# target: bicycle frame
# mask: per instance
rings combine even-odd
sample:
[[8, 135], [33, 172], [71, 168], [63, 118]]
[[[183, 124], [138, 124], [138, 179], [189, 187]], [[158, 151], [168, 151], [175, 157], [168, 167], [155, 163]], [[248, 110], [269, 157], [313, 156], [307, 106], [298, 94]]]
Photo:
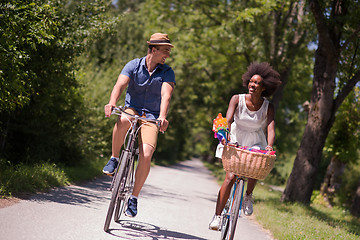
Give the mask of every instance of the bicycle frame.
[[[121, 213], [123, 209], [127, 199], [132, 191], [134, 182], [133, 180], [135, 172], [135, 156], [139, 153], [137, 148], [135, 148], [135, 142], [138, 132], [143, 125], [148, 124], [156, 124], [158, 128], [160, 125], [160, 121], [152, 119], [141, 117], [137, 115], [133, 115], [126, 112], [124, 107], [113, 108], [112, 114], [120, 115], [124, 115], [130, 123], [130, 127], [127, 132], [125, 138], [127, 141], [123, 150], [119, 159], [119, 163], [115, 171], [110, 188], [112, 195], [107, 214], [104, 227], [104, 231], [108, 231], [111, 219], [116, 204], [114, 220], [119, 221]], [[138, 124], [140, 119], [142, 120], [141, 124]]]

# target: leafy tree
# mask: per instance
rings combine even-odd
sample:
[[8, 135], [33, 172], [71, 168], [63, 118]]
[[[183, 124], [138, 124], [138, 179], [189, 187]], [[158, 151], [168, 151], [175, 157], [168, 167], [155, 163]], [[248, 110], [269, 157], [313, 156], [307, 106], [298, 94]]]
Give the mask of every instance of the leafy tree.
[[[331, 155], [331, 160], [328, 166], [324, 180], [321, 187], [321, 193], [327, 200], [330, 205], [334, 205], [334, 198], [336, 194], [339, 194], [339, 191], [342, 185], [342, 180], [345, 178], [344, 173], [345, 169], [353, 164], [355, 164], [359, 157], [358, 148], [360, 141], [360, 96], [359, 88], [355, 86], [355, 91], [351, 92], [342, 105], [336, 115], [336, 120], [331, 130], [324, 149], [325, 151], [325, 155]], [[350, 190], [350, 196], [356, 189], [346, 189], [344, 195], [348, 195]], [[357, 182], [355, 178], [355, 185]]]
[[[165, 1], [148, 0], [144, 9], [149, 12], [149, 31], [157, 31], [165, 29], [174, 40], [175, 46], [171, 59], [171, 65], [175, 70], [177, 85], [172, 102], [172, 109], [170, 113], [171, 122], [177, 129], [173, 138], [175, 142], [168, 141], [171, 147], [177, 143], [183, 146], [182, 153], [188, 156], [192, 154], [208, 155], [212, 156], [216, 142], [212, 136], [211, 129], [212, 119], [220, 112], [225, 113], [231, 95], [247, 91], [242, 86], [241, 76], [251, 61], [268, 61], [281, 73], [283, 85], [273, 99], [276, 105], [280, 104], [280, 99], [285, 98], [284, 102], [279, 110], [277, 119], [279, 128], [277, 140], [280, 149], [294, 149], [299, 138], [296, 129], [300, 122], [304, 121], [305, 117], [299, 117], [299, 108], [306, 99], [310, 88], [311, 50], [307, 46], [309, 39], [313, 39], [309, 15], [303, 5], [294, 1], [283, 3], [272, 1], [261, 2], [257, 1]], [[293, 134], [284, 134], [291, 131]]]
[[31, 59], [31, 55], [35, 53], [39, 45], [49, 46], [55, 37], [54, 34], [57, 28], [57, 24], [51, 16], [55, 13], [54, 6], [45, 3], [37, 4], [33, 1], [7, 1], [0, 4], [1, 13], [0, 17], [0, 32], [1, 36], [0, 41], [0, 82], [1, 86], [0, 95], [0, 112], [13, 110], [17, 107], [22, 107], [30, 101], [30, 97], [34, 92], [35, 85], [30, 80], [35, 78], [36, 73], [31, 69], [25, 68]]
[[357, 50], [359, 46], [359, 34], [360, 28], [359, 24], [360, 8], [359, 3], [348, 1], [336, 0], [331, 2], [325, 1], [309, 1], [309, 6], [313, 14], [318, 33], [318, 47], [315, 53], [315, 62], [313, 80], [313, 84], [308, 121], [306, 125], [303, 138], [295, 159], [293, 169], [287, 183], [286, 188], [282, 196], [282, 201], [295, 201], [309, 204], [312, 192], [314, 188], [325, 141], [334, 122], [336, 113], [348, 94], [351, 92], [356, 84], [360, 79], [360, 72], [357, 68], [359, 65], [360, 58]]
[[105, 9], [105, 1], [83, 1], [81, 5], [71, 1], [64, 2], [59, 0], [50, 1], [42, 0], [30, 1], [26, 0], [18, 1], [9, 0], [5, 3], [1, 3], [1, 39], [0, 44], [1, 62], [1, 91], [0, 128], [1, 156], [13, 163], [43, 161], [50, 160], [68, 163], [78, 162], [84, 151], [84, 127], [87, 113], [83, 105], [83, 99], [80, 86], [76, 80], [75, 75], [76, 66], [73, 61], [83, 50], [86, 43], [90, 42], [96, 33], [104, 30], [107, 22], [103, 19], [101, 14]]
[[[145, 56], [147, 49], [146, 39], [151, 35], [145, 35], [146, 25], [146, 21], [139, 12], [139, 8], [142, 8], [141, 4], [135, 6], [132, 1], [126, 3], [117, 1], [116, 6], [109, 9], [106, 13], [107, 18], [112, 19], [111, 26], [108, 31], [104, 31], [97, 35], [97, 38], [91, 43], [83, 54], [77, 60], [80, 67], [77, 73], [78, 79], [84, 87], [84, 92], [85, 104], [90, 112], [87, 121], [87, 130], [92, 142], [98, 143], [96, 147], [96, 152], [104, 156], [111, 154], [111, 141], [112, 129], [115, 122], [115, 116], [105, 119], [104, 114], [104, 105], [108, 103], [111, 91], [122, 69], [127, 62], [135, 58]], [[120, 98], [119, 104], [124, 104], [125, 95]]]

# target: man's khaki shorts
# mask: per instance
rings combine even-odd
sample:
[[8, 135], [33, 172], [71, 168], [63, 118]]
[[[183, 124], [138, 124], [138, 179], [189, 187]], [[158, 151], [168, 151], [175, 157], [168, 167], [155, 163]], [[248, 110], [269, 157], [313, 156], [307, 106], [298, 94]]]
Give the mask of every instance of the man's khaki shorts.
[[[147, 144], [151, 145], [154, 149], [156, 149], [158, 133], [159, 131], [158, 127], [154, 124], [152, 123], [144, 124], [143, 123], [147, 121], [139, 121], [139, 124], [142, 124], [138, 134], [138, 140], [139, 144]], [[139, 114], [135, 109], [131, 108], [128, 108], [124, 111], [133, 115], [139, 115]], [[143, 114], [143, 117], [145, 117], [145, 114]]]

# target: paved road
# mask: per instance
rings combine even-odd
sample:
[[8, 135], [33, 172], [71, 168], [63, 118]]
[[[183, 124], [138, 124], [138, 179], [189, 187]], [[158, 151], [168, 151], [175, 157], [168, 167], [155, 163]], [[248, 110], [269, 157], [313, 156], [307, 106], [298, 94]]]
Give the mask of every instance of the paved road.
[[[110, 177], [101, 177], [86, 184], [54, 189], [47, 193], [35, 195], [28, 200], [23, 200], [12, 206], [0, 209], [0, 239], [4, 240], [59, 239], [63, 240], [72, 239], [98, 240], [117, 239], [142, 240], [181, 240], [190, 239], [205, 240], [220, 239], [220, 233], [208, 230], [208, 225], [213, 215], [219, 186], [209, 172], [199, 160], [191, 160], [169, 167], [158, 166], [152, 167], [149, 177], [140, 196], [139, 203], [139, 215], [135, 218], [123, 217], [120, 223], [112, 222], [110, 226], [111, 232], [106, 234], [103, 230], [103, 226], [110, 197], [110, 192], [106, 190], [110, 183]], [[242, 216], [239, 220], [235, 239], [272, 239], [259, 225], [252, 220]]]

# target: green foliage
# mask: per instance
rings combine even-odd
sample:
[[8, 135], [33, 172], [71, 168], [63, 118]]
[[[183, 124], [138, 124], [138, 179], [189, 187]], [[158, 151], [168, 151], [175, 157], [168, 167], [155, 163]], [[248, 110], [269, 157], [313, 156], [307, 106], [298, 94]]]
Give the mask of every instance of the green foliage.
[[75, 58], [81, 53], [86, 45], [92, 42], [97, 33], [105, 31], [107, 22], [101, 13], [105, 10], [105, 1], [85, 1], [80, 4], [72, 2], [38, 0], [32, 1], [9, 1], [5, 4], [1, 3], [1, 39], [0, 43], [1, 65], [1, 76], [0, 140], [1, 156], [13, 163], [32, 163], [44, 161], [63, 162], [69, 164], [76, 164], [80, 162], [96, 142], [89, 145], [86, 126], [89, 112], [84, 106], [82, 89], [76, 79], [75, 72], [77, 67], [74, 63]]
[[335, 155], [341, 162], [345, 164], [345, 171], [341, 179], [341, 188], [336, 192], [335, 203], [337, 205], [343, 205], [350, 206], [352, 203], [353, 196], [356, 191], [360, 177], [360, 161], [359, 154], [360, 134], [360, 102], [359, 87], [356, 86], [353, 92], [351, 92], [340, 107], [336, 116], [336, 120], [329, 134], [324, 149], [324, 155], [322, 164], [325, 165], [319, 175], [319, 184], [322, 182], [325, 174], [325, 170], [330, 161], [330, 160]]
[[9, 196], [20, 193], [32, 193], [49, 189], [50, 187], [67, 185], [69, 181], [64, 171], [60, 168], [54, 163], [45, 162], [47, 163], [38, 163], [34, 165], [27, 165], [21, 164], [14, 166], [16, 167], [11, 166], [11, 167], [1, 164], [0, 177], [0, 192], [1, 196]]
[[[275, 1], [232, 1], [228, 2], [210, 1], [163, 1], [149, 0], [139, 4], [136, 9], [129, 3], [112, 10], [110, 13], [120, 17], [112, 31], [102, 34], [92, 46], [84, 59], [84, 74], [90, 94], [97, 101], [93, 104], [99, 107], [99, 117], [102, 112], [103, 105], [107, 103], [109, 96], [117, 75], [128, 60], [145, 55], [146, 47], [145, 41], [154, 32], [167, 32], [175, 46], [167, 63], [174, 69], [177, 83], [171, 103], [169, 115], [170, 126], [165, 135], [160, 135], [154, 159], [182, 159], [194, 155], [205, 157], [212, 156], [217, 143], [211, 131], [212, 121], [220, 111], [225, 115], [230, 98], [234, 94], [247, 92], [242, 86], [241, 76], [251, 61], [271, 61], [274, 66], [285, 71], [287, 66], [292, 69], [289, 74], [289, 79], [277, 117], [277, 145], [280, 152], [289, 152], [293, 154], [298, 144], [306, 117], [306, 112], [299, 113], [302, 104], [307, 100], [311, 87], [311, 53], [304, 42], [301, 46], [299, 56], [293, 56], [294, 50], [290, 42], [294, 33], [286, 28], [286, 24], [303, 29], [309, 29], [309, 21], [306, 19], [295, 25], [296, 11], [292, 10], [290, 20], [284, 19], [278, 25], [278, 29], [274, 29], [274, 13], [280, 16], [291, 10], [294, 3], [279, 4]], [[269, 39], [273, 37], [278, 33], [275, 47]], [[108, 89], [99, 93], [93, 93], [105, 88], [99, 86], [100, 82]], [[284, 52], [282, 56], [277, 56], [276, 48]], [[110, 139], [111, 132], [107, 131], [108, 136], [104, 139]], [[85, 67], [86, 61], [90, 63], [90, 68]], [[99, 118], [98, 124], [104, 119]], [[105, 72], [112, 75], [105, 76]]]
[[[84, 104], [89, 112], [86, 129], [89, 143], [91, 145], [96, 143], [95, 148], [90, 150], [97, 155], [102, 154], [108, 157], [111, 153], [111, 141], [112, 129], [116, 120], [115, 115], [105, 120], [104, 113], [104, 107], [109, 101], [111, 91], [122, 69], [127, 62], [137, 57], [142, 57], [146, 55], [147, 48], [145, 39], [149, 37], [144, 37], [144, 24], [138, 19], [141, 19], [136, 11], [128, 11], [124, 4], [122, 7], [113, 9], [106, 13], [109, 19], [112, 19], [110, 30], [97, 35], [96, 39], [92, 42], [82, 56], [77, 59], [77, 63], [81, 66], [77, 72], [77, 78], [82, 85], [84, 90]], [[120, 99], [118, 104], [123, 106], [125, 94]], [[123, 7], [126, 11], [122, 13]]]
[[[249, 63], [253, 61], [268, 61], [283, 74], [287, 81], [286, 90], [283, 91], [283, 99], [276, 118], [277, 124], [277, 143], [278, 151], [294, 153], [301, 138], [301, 131], [306, 120], [306, 112], [299, 113], [301, 106], [308, 98], [311, 87], [311, 80], [310, 76], [312, 67], [311, 51], [304, 42], [300, 40], [295, 46], [294, 31], [284, 26], [290, 26], [294, 29], [308, 30], [311, 23], [307, 15], [299, 16], [297, 20], [295, 2], [281, 4], [276, 1], [179, 1], [165, 2], [153, 0], [146, 2], [145, 8], [150, 17], [148, 31], [157, 31], [165, 28], [174, 41], [175, 47], [172, 53], [170, 64], [174, 69], [177, 81], [177, 85], [172, 102], [170, 116], [172, 124], [174, 120], [176, 126], [185, 125], [186, 135], [177, 136], [177, 140], [184, 143], [185, 156], [193, 154], [203, 156], [213, 156], [216, 142], [211, 131], [212, 121], [220, 111], [224, 116], [230, 99], [233, 94], [247, 92], [242, 86], [241, 76], [246, 70]], [[304, 34], [303, 38], [313, 36]]]
[[339, 109], [338, 113], [336, 116], [336, 120], [327, 140], [326, 145], [324, 149], [330, 157], [334, 155], [338, 157], [341, 162], [348, 163], [354, 162], [359, 159], [358, 151], [358, 147], [360, 143], [360, 88], [355, 86], [355, 90], [351, 92]]
[[44, 162], [28, 165], [21, 163], [17, 165], [11, 165], [3, 159], [0, 159], [0, 198], [6, 197], [19, 196], [21, 197], [24, 193], [35, 193], [39, 191], [45, 191], [53, 187], [60, 186], [65, 186], [71, 183], [93, 179], [94, 177], [99, 175], [101, 169], [107, 161], [107, 159], [100, 158], [96, 158], [92, 161], [76, 166], [64, 166], [61, 164], [57, 164], [48, 162]]
[[35, 78], [36, 74], [33, 70], [26, 67], [31, 59], [32, 54], [37, 51], [39, 45], [49, 46], [55, 37], [54, 35], [57, 30], [58, 25], [55, 19], [52, 18], [55, 12], [54, 6], [51, 6], [43, 1], [15, 1], [14, 0], [0, 3], [0, 36], [0, 83], [1, 87], [0, 92], [0, 111], [9, 111], [13, 110], [17, 107], [21, 107], [30, 101], [30, 96], [34, 94], [36, 85], [30, 80]]
[[[356, 162], [352, 162], [348, 163], [343, 175], [342, 180], [342, 186], [339, 191], [337, 195], [336, 204], [338, 206], [345, 206], [347, 207], [352, 205], [352, 202], [354, 197], [354, 193], [356, 193], [360, 179], [360, 159], [358, 158]], [[357, 150], [358, 155], [359, 154], [359, 150]]]

